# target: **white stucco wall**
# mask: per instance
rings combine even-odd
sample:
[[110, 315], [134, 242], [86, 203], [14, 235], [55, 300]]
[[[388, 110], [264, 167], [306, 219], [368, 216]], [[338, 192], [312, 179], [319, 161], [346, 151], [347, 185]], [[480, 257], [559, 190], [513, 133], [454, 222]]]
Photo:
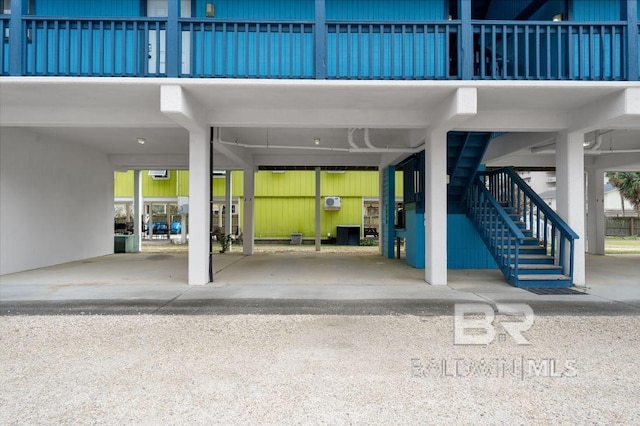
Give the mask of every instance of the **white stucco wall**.
[[104, 255], [113, 253], [113, 171], [106, 155], [82, 145], [67, 143], [38, 134], [30, 130], [15, 128], [0, 128], [0, 275]]

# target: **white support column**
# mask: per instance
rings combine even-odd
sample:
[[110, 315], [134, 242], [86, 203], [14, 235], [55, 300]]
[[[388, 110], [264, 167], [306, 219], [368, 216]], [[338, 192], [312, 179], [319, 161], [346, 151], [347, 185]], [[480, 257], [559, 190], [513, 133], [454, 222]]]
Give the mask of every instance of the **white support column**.
[[379, 254], [384, 257], [383, 247], [383, 243], [385, 236], [385, 230], [383, 224], [383, 214], [384, 196], [385, 198], [384, 189], [384, 177], [383, 179], [384, 171], [383, 173], [384, 167], [380, 165], [378, 169], [379, 179], [379, 186], [378, 207], [379, 211], [378, 216], [378, 240]]
[[231, 171], [227, 170], [225, 173], [225, 204], [226, 208], [225, 210], [225, 214], [224, 235], [227, 236], [232, 233], [232, 198], [231, 194], [232, 190]]
[[142, 224], [144, 216], [143, 207], [142, 185], [141, 172], [140, 170], [134, 170], [134, 191], [133, 210], [134, 234], [136, 238], [135, 249], [136, 252], [140, 252], [142, 245], [142, 235], [143, 231]]
[[254, 192], [255, 175], [253, 169], [246, 169], [243, 174], [244, 176], [244, 186], [243, 190], [244, 194], [243, 225], [243, 255], [252, 255], [254, 251]]
[[605, 255], [605, 227], [604, 204], [604, 171], [593, 168], [587, 169], [587, 212], [587, 253], [595, 255]]
[[315, 172], [315, 250], [319, 252], [321, 249], [321, 210], [321, 169], [318, 167], [316, 167]]
[[[573, 280], [575, 285], [585, 285], [585, 202], [584, 179], [584, 134], [578, 131], [570, 132], [559, 132], [556, 141], [557, 214], [580, 236], [574, 243], [574, 251]], [[565, 261], [568, 265], [569, 250], [566, 250]]]
[[425, 148], [425, 281], [433, 285], [447, 285], [447, 132], [442, 130], [427, 130]]
[[210, 223], [209, 182], [211, 179], [209, 162], [210, 156], [210, 144], [206, 132], [197, 132], [191, 131], [189, 141], [189, 230], [188, 281], [190, 285], [203, 285], [209, 283], [210, 240]]

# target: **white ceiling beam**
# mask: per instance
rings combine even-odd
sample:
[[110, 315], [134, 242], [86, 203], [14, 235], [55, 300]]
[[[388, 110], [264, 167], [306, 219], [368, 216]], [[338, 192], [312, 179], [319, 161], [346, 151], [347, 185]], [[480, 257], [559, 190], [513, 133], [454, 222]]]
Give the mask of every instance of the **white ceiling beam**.
[[555, 155], [523, 155], [518, 155], [506, 156], [493, 161], [486, 162], [487, 167], [505, 167], [509, 166], [518, 167], [550, 167], [555, 168], [556, 163], [555, 159]]
[[[254, 169], [254, 163], [251, 154], [246, 148], [224, 145], [219, 142], [214, 140], [213, 146], [214, 150], [222, 154], [234, 162], [235, 162], [238, 169]], [[214, 163], [216, 157], [214, 154]]]
[[0, 117], [0, 125], [10, 127], [74, 127], [83, 128], [112, 126], [129, 128], [138, 127], [176, 127], [173, 123], [164, 116], [153, 110], [143, 110], [111, 105], [92, 106], [88, 108], [66, 107], [45, 107], [41, 108], [37, 105], [17, 105], [10, 108], [3, 108]]
[[431, 115], [431, 119], [429, 121], [430, 125], [439, 130], [448, 131], [456, 128], [466, 121], [475, 116], [478, 112], [478, 94], [476, 88], [468, 87], [463, 88], [457, 88], [450, 97], [443, 102]]
[[208, 128], [206, 118], [206, 114], [203, 106], [185, 92], [185, 91], [180, 85], [161, 85], [160, 108], [162, 113], [178, 124], [191, 132], [196, 133], [206, 132]]
[[534, 111], [520, 110], [497, 110], [481, 111], [475, 116], [469, 119], [454, 130], [467, 131], [489, 132], [500, 131], [529, 132], [552, 131], [557, 131], [568, 128], [568, 118], [566, 113], [562, 112], [549, 110], [543, 111], [538, 110]]
[[189, 168], [189, 164], [188, 155], [166, 154], [126, 154], [122, 155], [118, 154], [108, 156], [110, 162], [114, 169], [118, 170], [147, 169], [158, 169], [185, 170]]
[[424, 112], [415, 110], [377, 108], [365, 109], [361, 108], [345, 109], [337, 107], [335, 108], [317, 109], [302, 107], [298, 108], [272, 108], [264, 109], [238, 108], [216, 109], [209, 112], [208, 122], [217, 127], [271, 127], [294, 128], [384, 128], [424, 128], [426, 124]]
[[366, 166], [377, 167], [381, 164], [380, 154], [352, 154], [342, 153], [338, 155], [314, 153], [312, 156], [308, 153], [300, 154], [273, 154], [255, 154], [253, 158], [256, 165], [263, 166], [312, 166], [316, 167], [329, 166], [342, 166], [346, 167], [351, 166]]
[[585, 133], [595, 130], [616, 127], [617, 122], [627, 122], [630, 120], [637, 123], [640, 122], [640, 88], [634, 87], [625, 89], [604, 97], [573, 111], [570, 115], [569, 129], [579, 130]]
[[484, 157], [483, 162], [497, 161], [501, 158], [511, 155], [519, 151], [527, 149], [537, 145], [554, 142], [556, 136], [556, 132], [543, 132], [539, 133], [521, 132], [515, 132], [502, 135], [492, 140], [488, 148]]
[[615, 171], [640, 171], [640, 153], [625, 153], [611, 154], [601, 153], [600, 155], [594, 156], [589, 156], [586, 158], [592, 158], [590, 165], [600, 170]]

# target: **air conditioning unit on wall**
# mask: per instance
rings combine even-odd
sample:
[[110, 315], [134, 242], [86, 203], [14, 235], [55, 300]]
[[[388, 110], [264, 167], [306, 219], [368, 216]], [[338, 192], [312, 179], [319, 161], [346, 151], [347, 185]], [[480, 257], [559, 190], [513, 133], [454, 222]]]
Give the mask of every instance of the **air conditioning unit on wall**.
[[324, 200], [324, 209], [327, 210], [339, 210], [340, 208], [341, 201], [340, 197], [325, 197]]

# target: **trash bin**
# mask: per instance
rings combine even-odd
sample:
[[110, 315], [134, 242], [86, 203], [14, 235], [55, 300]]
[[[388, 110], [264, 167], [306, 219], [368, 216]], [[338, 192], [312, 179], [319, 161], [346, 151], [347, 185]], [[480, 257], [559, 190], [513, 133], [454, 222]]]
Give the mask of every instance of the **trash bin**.
[[291, 236], [291, 245], [301, 245], [302, 243], [302, 233], [292, 233]]
[[356, 225], [337, 225], [337, 233], [336, 245], [345, 245], [358, 246], [360, 242], [360, 226]]
[[137, 242], [138, 240], [136, 235], [114, 235], [114, 253], [134, 253], [138, 251]]

